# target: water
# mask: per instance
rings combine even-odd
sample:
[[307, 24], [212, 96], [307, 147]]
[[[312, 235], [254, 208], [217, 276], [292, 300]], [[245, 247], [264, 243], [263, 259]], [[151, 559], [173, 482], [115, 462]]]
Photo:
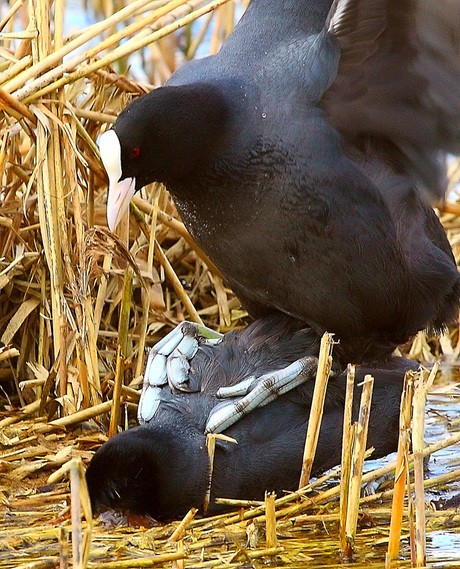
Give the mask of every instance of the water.
[[[428, 445], [451, 436], [458, 430], [459, 426], [452, 428], [449, 424], [460, 417], [460, 391], [455, 384], [448, 385], [441, 383], [435, 385], [434, 391], [428, 396], [425, 440]], [[427, 531], [427, 557], [429, 561], [458, 560], [460, 565], [460, 535], [458, 526], [451, 529]], [[426, 468], [426, 477], [432, 478], [460, 468], [460, 443], [437, 452], [433, 454]], [[441, 490], [438, 489], [427, 491], [426, 500], [439, 505], [440, 501], [458, 498], [460, 494], [460, 480], [450, 483]]]

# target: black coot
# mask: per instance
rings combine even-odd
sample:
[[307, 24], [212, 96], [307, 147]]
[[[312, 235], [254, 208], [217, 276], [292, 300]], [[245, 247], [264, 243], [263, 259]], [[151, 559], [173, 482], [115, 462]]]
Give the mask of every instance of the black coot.
[[[232, 385], [251, 375], [260, 375], [269, 371], [281, 369], [305, 355], [318, 353], [317, 335], [307, 328], [300, 330], [296, 321], [279, 313], [257, 320], [242, 331], [228, 333], [219, 345], [201, 347], [192, 361], [191, 380], [201, 387], [197, 392], [174, 392], [168, 388], [162, 389], [162, 400], [153, 421], [115, 436], [102, 446], [92, 459], [87, 471], [87, 481], [94, 511], [104, 506], [129, 510], [134, 513], [147, 513], [160, 520], [182, 517], [192, 505], [201, 509], [208, 486], [209, 463], [206, 447], [205, 427], [210, 411], [218, 402], [215, 393], [219, 387]], [[209, 514], [218, 511], [213, 498], [263, 499], [265, 489], [281, 495], [283, 491], [296, 489], [299, 481], [303, 450], [314, 384], [312, 380], [265, 406], [255, 410], [227, 430], [225, 434], [235, 438], [239, 444], [217, 441]], [[414, 368], [415, 363], [399, 358], [394, 358], [374, 369], [357, 368], [357, 384], [367, 372], [376, 378], [370, 422], [368, 446], [375, 446], [374, 457], [379, 457], [395, 450], [397, 445], [399, 406], [405, 370]], [[313, 476], [340, 463], [342, 427], [346, 378], [344, 373], [329, 382], [319, 443], [313, 469]], [[361, 388], [355, 388], [355, 403], [358, 404]]]
[[446, 185], [443, 151], [460, 152], [460, 13], [457, 0], [341, 0], [332, 4], [331, 0], [252, 0], [245, 14], [217, 55], [185, 64], [165, 85], [129, 105], [101, 140], [101, 154], [110, 178], [108, 206], [109, 226], [114, 227], [135, 190], [154, 180], [164, 182], [173, 194], [182, 219], [198, 243], [219, 268], [249, 313], [255, 317], [279, 311], [303, 320], [319, 334], [326, 330], [340, 338], [339, 352], [345, 362], [371, 362], [388, 357], [395, 347], [425, 327], [437, 330], [457, 318], [460, 289], [458, 272], [446, 235], [426, 198], [442, 199]]

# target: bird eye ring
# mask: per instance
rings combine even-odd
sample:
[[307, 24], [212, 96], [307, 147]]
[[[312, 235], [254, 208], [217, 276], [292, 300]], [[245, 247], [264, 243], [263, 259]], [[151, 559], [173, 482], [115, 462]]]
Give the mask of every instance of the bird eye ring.
[[139, 156], [140, 154], [140, 149], [136, 147], [137, 148], [133, 148], [130, 153], [130, 157], [134, 158]]

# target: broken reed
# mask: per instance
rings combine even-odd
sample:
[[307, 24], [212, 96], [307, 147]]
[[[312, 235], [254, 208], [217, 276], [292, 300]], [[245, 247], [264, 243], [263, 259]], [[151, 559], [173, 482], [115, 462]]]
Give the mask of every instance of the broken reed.
[[354, 436], [354, 423], [352, 422], [353, 404], [353, 397], [355, 377], [355, 366], [349, 364], [347, 371], [347, 379], [345, 401], [343, 425], [341, 466], [340, 489], [340, 547], [342, 552], [346, 551], [348, 544], [346, 532], [346, 524], [348, 512], [350, 482], [351, 474], [352, 451]]
[[395, 472], [394, 492], [393, 496], [389, 543], [386, 562], [386, 566], [389, 567], [392, 561], [398, 558], [399, 554], [401, 527], [403, 517], [404, 501], [409, 473], [408, 458], [409, 452], [410, 430], [412, 414], [412, 408], [414, 381], [414, 373], [408, 372], [405, 376], [400, 408], [399, 431], [397, 458]]
[[[49, 380], [48, 395], [57, 397], [62, 416], [103, 402], [117, 368], [126, 383], [140, 376], [144, 366], [144, 349], [185, 317], [225, 330], [239, 324], [238, 302], [222, 282], [217, 270], [195, 245], [176, 215], [175, 209], [165, 190], [152, 187], [134, 201], [138, 209], [123, 237], [132, 255], [127, 256], [118, 242], [98, 228], [105, 225], [106, 180], [96, 145], [98, 135], [109, 126], [128, 100], [151, 88], [117, 74], [109, 65], [124, 69], [130, 62], [130, 55], [144, 45], [152, 58], [151, 83], [160, 84], [174, 69], [174, 55], [183, 60], [194, 54], [207, 29], [211, 31], [210, 51], [214, 53], [231, 29], [235, 19], [233, 3], [177, 0], [137, 0], [117, 11], [104, 2], [107, 18], [85, 29], [63, 35], [64, 2], [54, 3], [47, 0], [14, 3], [0, 22], [0, 158], [0, 342], [13, 346], [0, 355], [0, 381], [16, 385], [16, 394], [21, 406], [41, 395], [39, 386], [20, 391], [18, 381], [26, 379]], [[122, 370], [116, 357], [120, 329], [119, 306], [130, 307], [125, 357], [126, 369]], [[183, 53], [167, 35], [181, 27], [189, 41]], [[141, 278], [134, 274], [131, 291], [121, 277], [130, 263], [140, 269]], [[443, 351], [457, 353], [456, 334], [442, 344]], [[451, 166], [452, 182], [460, 176], [457, 162]], [[205, 14], [195, 30], [190, 29], [190, 22]], [[456, 219], [447, 214], [448, 224]], [[47, 399], [42, 397], [41, 412]]]
[[[234, 24], [234, 6], [226, 0], [137, 0], [86, 29], [63, 34], [64, 2], [34, 1], [13, 4], [0, 23], [0, 341], [8, 347], [0, 352], [0, 379], [24, 406], [40, 396], [44, 384], [48, 394], [41, 398], [41, 411], [57, 398], [61, 416], [101, 404], [111, 388], [108, 383], [116, 375], [116, 389], [140, 375], [144, 369], [144, 349], [184, 318], [190, 318], [224, 330], [239, 324], [238, 302], [224, 286], [217, 270], [194, 244], [180, 220], [166, 191], [155, 185], [135, 200], [144, 213], [134, 216], [121, 241], [104, 231], [107, 182], [96, 144], [99, 134], [108, 128], [127, 101], [151, 89], [114, 72], [112, 64], [122, 69], [130, 62], [130, 55], [148, 44], [143, 56], [152, 55], [152, 83], [161, 84], [174, 69], [174, 59], [187, 59], [189, 49], [196, 51], [204, 28], [212, 31], [213, 49], [217, 49]], [[166, 36], [179, 29], [186, 29], [189, 40], [184, 53]], [[19, 380], [37, 380], [37, 385], [26, 384], [24, 393], [19, 388]], [[121, 345], [124, 368], [117, 357], [117, 343]], [[148, 239], [140, 229], [142, 224], [150, 228]], [[115, 431], [119, 411], [115, 407], [113, 425]], [[196, 29], [190, 24], [204, 14]], [[135, 268], [130, 282], [128, 266]]]
[[[334, 486], [325, 490], [321, 487], [338, 472], [331, 472], [301, 490], [274, 500], [271, 507], [263, 504], [234, 503], [235, 507], [250, 508], [254, 509], [230, 514], [219, 515], [212, 518], [195, 519], [193, 510], [188, 514], [179, 526], [173, 525], [177, 530], [174, 537], [176, 545], [168, 545], [164, 540], [173, 534], [169, 526], [161, 526], [141, 533], [137, 539], [145, 543], [151, 540], [150, 535], [155, 536], [155, 555], [145, 558], [145, 548], [139, 553], [137, 549], [131, 549], [133, 536], [132, 529], [126, 533], [127, 546], [123, 546], [124, 556], [131, 555], [135, 558], [141, 554], [145, 562], [154, 563], [162, 563], [166, 559], [173, 559], [185, 556], [191, 559], [185, 565], [204, 566], [215, 565], [206, 557], [200, 559], [199, 551], [203, 557], [204, 549], [216, 547], [223, 534], [227, 537], [223, 542], [225, 550], [216, 554], [225, 563], [235, 559], [233, 555], [241, 555], [240, 565], [246, 557], [253, 558], [282, 554], [282, 548], [264, 549], [269, 544], [263, 542], [255, 546], [262, 548], [255, 551], [240, 548], [245, 541], [240, 537], [236, 543], [228, 543], [228, 534], [235, 540], [235, 532], [244, 537], [247, 530], [246, 520], [256, 519], [255, 528], [266, 522], [273, 528], [276, 524], [278, 532], [291, 531], [293, 527], [304, 528], [316, 524], [319, 528], [325, 524], [339, 520], [339, 509], [336, 505], [340, 494], [340, 486]], [[324, 562], [324, 556], [336, 555], [338, 545], [337, 534], [327, 530], [317, 543], [311, 536], [308, 540], [308, 550], [305, 550], [305, 537], [300, 539], [298, 545], [283, 540], [284, 550], [283, 556], [288, 556], [294, 563], [298, 552], [302, 561], [302, 555], [317, 556]], [[30, 457], [30, 463], [19, 466], [16, 470], [21, 471], [27, 466], [27, 471], [32, 472], [37, 469], [33, 466], [33, 460], [43, 467], [43, 455], [49, 455], [49, 444], [36, 453], [30, 453], [36, 447], [31, 447], [33, 435], [21, 440], [22, 449], [17, 449], [1, 455], [3, 467], [16, 459], [21, 463]], [[20, 547], [32, 547], [36, 540], [43, 540], [57, 539], [57, 530], [47, 525], [42, 528], [32, 529], [28, 521], [26, 527], [12, 530], [7, 529], [5, 535], [13, 530], [15, 538], [27, 542]], [[369, 510], [369, 506], [391, 498], [391, 491], [360, 498], [360, 507], [369, 512], [378, 525], [387, 525], [391, 515], [389, 507], [375, 506]], [[21, 511], [15, 508], [15, 502], [20, 509], [26, 507], [27, 519], [31, 520], [36, 505], [59, 499], [48, 494], [25, 496], [20, 496], [17, 501], [13, 495], [9, 497], [10, 506], [15, 514], [16, 525], [21, 518]], [[375, 533], [365, 529], [357, 533], [355, 545], [356, 556], [359, 560], [365, 554], [367, 562], [371, 562], [367, 541], [372, 534], [380, 543], [382, 535], [386, 536], [386, 531], [382, 526]], [[99, 544], [93, 554], [100, 558], [102, 541], [106, 540], [113, 549], [114, 539], [123, 539], [123, 530], [109, 530], [102, 531], [96, 526], [93, 532], [93, 541]], [[439, 529], [439, 525], [444, 517], [449, 528], [457, 515], [452, 510], [445, 512], [434, 512], [430, 510], [426, 513], [430, 529]], [[460, 479], [460, 471], [459, 470], [425, 481], [425, 488], [441, 487], [447, 482]], [[460, 442], [460, 432], [448, 438], [422, 450], [422, 456], [427, 456], [435, 451]], [[69, 442], [74, 449], [79, 448], [88, 435], [84, 434], [80, 437], [59, 434], [68, 454]], [[364, 474], [362, 483], [374, 480], [395, 469], [395, 463]], [[48, 482], [58, 482], [69, 469], [71, 463], [67, 463], [63, 468], [52, 475]], [[18, 423], [18, 428], [11, 432], [31, 433], [34, 422], [30, 421], [28, 425]], [[49, 456], [52, 468], [56, 468], [55, 463], [58, 457], [64, 457], [60, 450], [54, 457]], [[62, 556], [66, 556], [66, 535], [60, 541]], [[188, 526], [192, 531], [193, 539], [190, 541], [184, 531]], [[43, 510], [38, 510], [37, 514], [39, 523], [43, 524]], [[374, 556], [378, 567], [381, 562], [379, 553], [375, 551]], [[61, 486], [58, 495], [67, 496], [65, 488]], [[43, 542], [39, 549], [39, 556], [43, 558]], [[49, 517], [54, 520], [57, 515], [50, 510]], [[328, 540], [326, 549], [318, 543]], [[129, 560], [123, 560], [122, 566], [129, 566]], [[407, 456], [408, 465], [413, 460], [413, 456]], [[75, 500], [80, 499], [84, 509], [84, 499], [76, 496]], [[82, 535], [86, 528], [84, 524], [81, 528]], [[93, 433], [90, 438], [101, 436]], [[185, 545], [183, 552], [181, 542]], [[176, 549], [170, 552], [171, 546]], [[8, 524], [6, 517], [4, 523]], [[41, 424], [46, 424], [44, 419]], [[273, 516], [273, 505], [275, 522]]]
[[[356, 423], [345, 425], [345, 421], [351, 418], [352, 412], [349, 408], [353, 393], [349, 385], [355, 373], [349, 370], [347, 381], [347, 396], [344, 414], [344, 425], [343, 430], [344, 436], [352, 434], [351, 444], [342, 439], [342, 463], [345, 467], [342, 473], [342, 479], [339, 488], [340, 488], [341, 506], [347, 508], [346, 513], [341, 511], [341, 521], [345, 523], [345, 527], [340, 529], [342, 555], [345, 561], [353, 560], [354, 545], [356, 536], [359, 506], [363, 474], [363, 469], [366, 447], [374, 380], [372, 376], [366, 374], [363, 383], [358, 419]], [[351, 456], [345, 456], [346, 451]]]
[[319, 437], [327, 386], [332, 364], [333, 335], [326, 332], [322, 337], [320, 347], [315, 384], [312, 401], [305, 444], [299, 487], [302, 488], [308, 484]]
[[426, 563], [425, 513], [424, 476], [423, 453], [425, 445], [424, 441], [426, 397], [429, 390], [433, 384], [439, 366], [437, 362], [429, 373], [427, 370], [420, 370], [415, 386], [413, 401], [413, 412], [412, 443], [414, 458], [415, 505], [416, 519], [416, 537], [415, 541], [416, 551], [416, 567], [424, 567]]

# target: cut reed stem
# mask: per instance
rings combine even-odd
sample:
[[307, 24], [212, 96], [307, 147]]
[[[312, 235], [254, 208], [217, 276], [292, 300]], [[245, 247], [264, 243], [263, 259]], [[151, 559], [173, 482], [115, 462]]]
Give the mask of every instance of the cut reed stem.
[[345, 559], [351, 559], [353, 552], [357, 525], [360, 495], [363, 473], [363, 469], [364, 459], [367, 441], [367, 436], [374, 380], [371, 375], [366, 375], [364, 379], [358, 420], [356, 424], [353, 452], [347, 515], [345, 529], [347, 544], [344, 553]]
[[342, 444], [341, 475], [340, 480], [340, 546], [343, 553], [347, 547], [346, 526], [349, 498], [353, 442], [354, 440], [354, 426], [352, 423], [353, 401], [353, 396], [355, 377], [355, 367], [349, 364], [347, 372], [347, 381], [345, 402]]
[[311, 407], [302, 465], [302, 469], [299, 484], [300, 489], [308, 484], [318, 441], [321, 423], [327, 384], [332, 364], [332, 358], [333, 336], [325, 332], [321, 340], [321, 343], [315, 385]]
[[405, 374], [403, 393], [402, 391], [399, 424], [399, 433], [397, 457], [395, 472], [395, 478], [389, 541], [388, 552], [386, 560], [386, 565], [388, 568], [392, 560], [397, 559], [399, 552], [401, 530], [404, 502], [404, 497], [407, 486], [409, 444], [414, 384], [414, 374], [410, 372]]

